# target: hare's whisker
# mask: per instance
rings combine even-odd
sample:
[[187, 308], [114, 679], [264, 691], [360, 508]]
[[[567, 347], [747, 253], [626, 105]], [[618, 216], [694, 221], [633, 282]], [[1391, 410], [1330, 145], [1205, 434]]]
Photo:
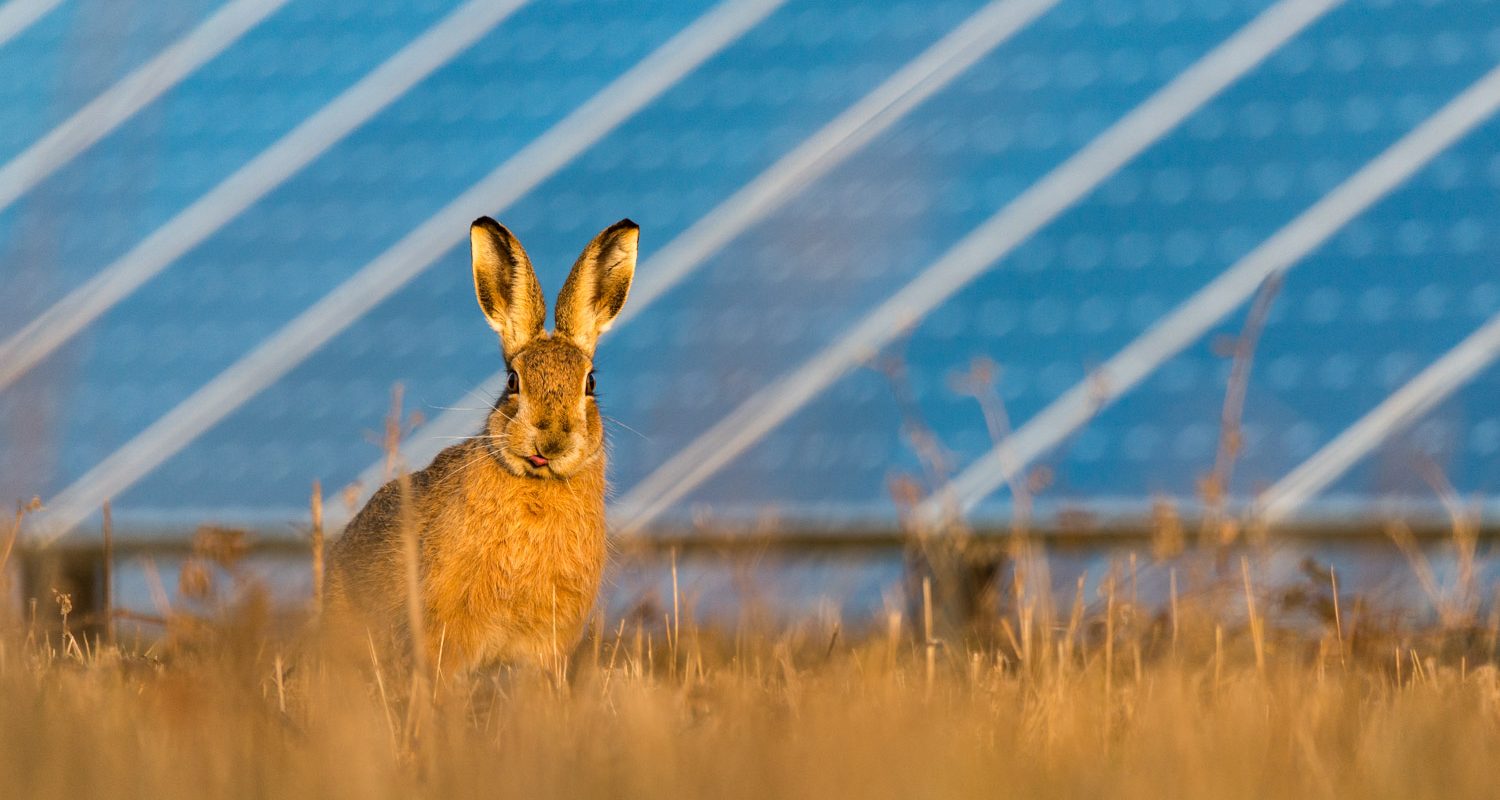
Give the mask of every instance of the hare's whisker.
[[607, 422], [612, 423], [638, 436], [645, 441], [651, 441], [650, 437], [627, 425], [618, 419], [608, 415], [600, 415]]
[[493, 402], [499, 398], [498, 394], [494, 397], [489, 397], [487, 393], [481, 391], [481, 387], [472, 387], [466, 391], [466, 396], [467, 394], [493, 406]]

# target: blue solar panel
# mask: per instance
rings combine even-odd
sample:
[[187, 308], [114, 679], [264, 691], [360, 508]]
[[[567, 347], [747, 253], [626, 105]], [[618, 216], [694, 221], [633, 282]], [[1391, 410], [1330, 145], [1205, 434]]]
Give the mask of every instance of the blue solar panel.
[[[850, 15], [833, 4], [790, 6], [719, 58], [695, 73], [501, 218], [521, 236], [548, 291], [555, 292], [577, 252], [594, 232], [628, 212], [646, 228], [647, 249], [693, 222], [695, 214], [723, 198], [971, 11], [973, 4], [938, 7], [914, 35], [911, 27], [882, 26], [878, 54], [869, 54], [867, 36], [858, 26], [812, 40], [775, 33], [819, 14], [836, 22]], [[381, 427], [395, 381], [407, 386], [409, 406], [431, 418], [448, 406], [481, 404], [464, 391], [501, 366], [497, 343], [475, 307], [466, 254], [460, 249], [336, 340], [264, 397], [256, 399], [139, 488], [173, 497], [187, 483], [223, 503], [301, 502], [310, 480], [306, 472], [289, 469], [266, 487], [276, 493], [246, 498], [248, 476], [231, 467], [221, 479], [213, 464], [260, 463], [242, 456], [264, 445], [263, 430], [278, 427], [297, 432], [287, 439], [328, 459], [324, 480], [333, 486], [346, 482], [380, 455], [365, 434]], [[599, 367], [605, 412], [633, 428], [629, 394], [615, 386], [617, 378], [673, 354], [641, 351], [634, 363], [612, 343], [604, 346]], [[409, 227], [510, 153], [453, 152], [450, 188], [432, 194], [432, 207], [400, 216]], [[784, 100], [765, 83], [741, 102], [723, 96], [732, 86], [761, 83], [757, 67], [785, 76], [777, 64], [798, 63], [815, 77], [808, 90]], [[573, 106], [658, 42], [640, 41], [635, 49], [581, 88]], [[489, 79], [456, 63], [451, 80], [458, 88]], [[539, 119], [534, 131], [517, 135], [512, 152], [555, 120]], [[679, 28], [700, 8], [677, 8], [672, 22]], [[389, 238], [404, 231], [402, 224], [374, 226]], [[333, 277], [345, 275], [364, 260], [350, 258]], [[427, 125], [415, 125], [410, 134], [419, 141], [427, 140]], [[412, 192], [433, 184], [432, 177], [413, 181]], [[674, 24], [654, 26], [664, 38], [675, 31]], [[623, 452], [625, 431], [618, 427], [613, 433]], [[322, 395], [302, 388], [308, 381], [324, 388]], [[299, 454], [288, 466], [309, 460]]]
[[[998, 392], [1013, 426], [1027, 421], [1500, 61], [1500, 8], [1482, 0], [1405, 4], [1368, 0], [1336, 8], [900, 336], [880, 357], [849, 372], [673, 506], [667, 516], [781, 514], [813, 520], [891, 522], [891, 479], [912, 473], [935, 485], [981, 457], [994, 444], [981, 406], [954, 386], [978, 357], [999, 364]], [[739, 234], [648, 310], [605, 339], [597, 366], [617, 488], [627, 493], [757, 391], [812, 357], [980, 224], [1269, 6], [1228, 0], [1063, 0], [837, 167]], [[710, 8], [707, 3], [600, 3], [529, 4], [115, 308], [14, 386], [0, 390], [0, 490], [49, 495], [68, 485]], [[1242, 501], [1274, 483], [1499, 311], [1496, 126], [1481, 126], [1295, 266], [1273, 302], [1248, 381], [1242, 452], [1231, 489]], [[592, 232], [625, 215], [641, 223], [644, 259], [974, 13], [982, 4], [792, 0], [499, 215], [527, 247], [550, 293]], [[433, 0], [352, 14], [343, 3], [292, 2], [0, 216], [0, 263], [20, 292], [1, 303], [0, 336], [8, 335], [188, 205], [457, 5]], [[405, 385], [407, 408], [429, 417], [492, 399], [471, 390], [501, 366], [497, 345], [474, 305], [466, 253], [459, 247], [116, 499], [124, 513], [241, 516], [298, 508], [312, 480], [343, 487], [373, 462], [393, 383]], [[1038, 461], [1051, 475], [1043, 495], [1055, 507], [1145, 507], [1155, 496], [1190, 500], [1214, 459], [1230, 362], [1215, 343], [1246, 324], [1243, 307]], [[209, 13], [202, 3], [175, 3], [172, 26], [121, 26], [98, 57], [82, 45], [101, 35], [82, 8], [51, 14], [0, 52], [0, 161]], [[1416, 464], [1429, 457], [1463, 494], [1500, 493], [1496, 369], [1490, 369], [1334, 483], [1324, 500], [1432, 496]], [[940, 474], [926, 473], [910, 438], [914, 418], [940, 442]], [[982, 515], [1009, 512], [1004, 490], [982, 503]]]

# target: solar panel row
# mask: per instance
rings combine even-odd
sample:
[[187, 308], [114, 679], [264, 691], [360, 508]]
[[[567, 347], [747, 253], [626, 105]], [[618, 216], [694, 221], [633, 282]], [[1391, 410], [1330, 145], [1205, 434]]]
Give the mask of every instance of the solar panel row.
[[[892, 520], [889, 477], [921, 467], [902, 431], [913, 409], [943, 443], [952, 475], [992, 450], [982, 409], [953, 385], [978, 357], [999, 363], [998, 391], [1011, 421], [1023, 424], [1490, 71], [1500, 57], [1500, 11], [1480, 0], [1409, 4], [1372, 1], [1339, 4], [1206, 102], [919, 319], [889, 321], [904, 374], [898, 385], [869, 363], [851, 365], [693, 487], [675, 480], [662, 517], [681, 521], [700, 509], [741, 518], [772, 508], [809, 520]], [[828, 170], [743, 225], [602, 346], [598, 378], [612, 430], [614, 480], [626, 500], [745, 401], [824, 350], [962, 239], [1272, 6], [1264, 2], [1063, 0], [1026, 23]], [[528, 3], [302, 168], [0, 393], [0, 491], [56, 495], [707, 11], [707, 3]], [[626, 213], [644, 226], [642, 287], [654, 253], [965, 22], [982, 4], [788, 1], [745, 30], [515, 201], [501, 218], [521, 236], [551, 292], [587, 234]], [[1232, 489], [1245, 501], [1292, 470], [1500, 311], [1493, 126], [1481, 122], [1300, 260], [1271, 306], [1247, 389], [1243, 452]], [[0, 336], [10, 336], [459, 6], [458, 2], [390, 3], [378, 13], [350, 15], [342, 4], [293, 0], [0, 214], [0, 261], [13, 291], [0, 301]], [[474, 309], [465, 252], [453, 249], [395, 293], [118, 495], [122, 519], [282, 519], [296, 513], [313, 478], [340, 487], [379, 457], [367, 434], [381, 427], [393, 382], [427, 418], [489, 401], [472, 391], [499, 367], [497, 347]], [[1212, 343], [1244, 324], [1241, 307], [1035, 459], [1050, 468], [1049, 507], [1138, 508], [1155, 496], [1190, 499], [1214, 455], [1229, 363]], [[0, 159], [10, 158], [215, 11], [205, 3], [175, 3], [161, 25], [107, 25], [105, 3], [67, 2], [1, 46]], [[1488, 367], [1333, 481], [1307, 509], [1337, 510], [1385, 496], [1423, 502], [1432, 493], [1416, 463], [1431, 457], [1460, 491], [1492, 499], [1500, 489], [1500, 374]], [[975, 497], [979, 515], [1008, 514], [1004, 490]]]

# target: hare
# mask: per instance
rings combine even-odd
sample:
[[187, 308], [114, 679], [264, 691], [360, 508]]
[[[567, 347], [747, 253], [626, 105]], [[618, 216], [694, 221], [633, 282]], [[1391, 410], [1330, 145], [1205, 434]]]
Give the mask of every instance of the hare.
[[[440, 657], [443, 671], [461, 671], [494, 663], [542, 663], [572, 650], [597, 595], [606, 558], [604, 438], [592, 367], [596, 341], [621, 311], [633, 278], [639, 227], [627, 218], [605, 229], [584, 249], [558, 295], [553, 333], [544, 331], [546, 307], [533, 267], [517, 239], [496, 221], [484, 216], [471, 225], [472, 270], [479, 306], [500, 339], [508, 380], [478, 434], [441, 452], [426, 469], [383, 486], [349, 524], [330, 552], [329, 609], [353, 612], [353, 618], [425, 648], [429, 661]], [[415, 532], [422, 631], [410, 631], [405, 530]]]

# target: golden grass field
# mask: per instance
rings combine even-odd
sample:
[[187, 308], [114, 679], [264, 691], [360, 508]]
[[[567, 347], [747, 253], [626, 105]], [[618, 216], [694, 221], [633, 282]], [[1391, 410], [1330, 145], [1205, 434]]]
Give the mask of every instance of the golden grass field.
[[1382, 608], [1337, 592], [1302, 598], [1301, 612], [1255, 585], [1254, 553], [1177, 558], [1171, 602], [1153, 609], [1133, 602], [1124, 573], [1071, 605], [1025, 589], [1026, 569], [993, 611], [965, 633], [929, 632], [929, 606], [856, 625], [824, 617], [789, 622], [700, 625], [675, 596], [653, 620], [645, 614], [597, 623], [568, 661], [552, 670], [496, 670], [463, 678], [420, 674], [372, 654], [366, 644], [326, 647], [309, 617], [274, 613], [270, 596], [253, 586], [238, 585], [203, 613], [171, 619], [162, 638], [82, 639], [58, 623], [56, 599], [39, 602], [36, 617], [10, 616], [0, 640], [0, 796], [20, 798], [384, 797], [1033, 798], [1350, 798], [1495, 797], [1500, 756], [1500, 675], [1495, 666], [1496, 624], [1483, 604], [1446, 591], [1441, 615]]

